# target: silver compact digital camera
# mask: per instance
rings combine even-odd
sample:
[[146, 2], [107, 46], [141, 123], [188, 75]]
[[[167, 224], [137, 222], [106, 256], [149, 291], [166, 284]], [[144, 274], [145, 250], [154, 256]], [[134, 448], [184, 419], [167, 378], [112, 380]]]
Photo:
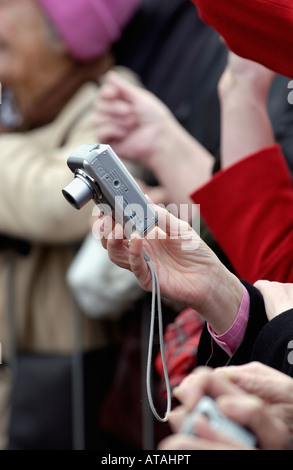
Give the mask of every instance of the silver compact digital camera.
[[123, 225], [125, 234], [128, 238], [134, 230], [143, 238], [158, 222], [158, 218], [157, 213], [154, 208], [149, 202], [128, 170], [110, 146], [101, 144], [89, 145], [85, 144], [80, 147], [71, 154], [67, 161], [68, 166], [74, 174], [74, 178], [62, 191], [63, 195], [72, 206], [76, 209], [80, 209], [91, 200], [100, 206], [101, 211], [106, 215], [112, 215], [115, 221]]

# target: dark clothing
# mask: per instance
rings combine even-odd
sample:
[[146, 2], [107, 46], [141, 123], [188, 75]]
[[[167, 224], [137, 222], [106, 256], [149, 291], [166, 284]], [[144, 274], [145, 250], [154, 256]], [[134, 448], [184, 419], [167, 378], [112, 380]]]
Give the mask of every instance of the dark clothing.
[[285, 373], [293, 377], [293, 356], [290, 360], [290, 341], [293, 340], [293, 324], [291, 316], [293, 313], [293, 309], [287, 311], [279, 315], [268, 323], [262, 295], [257, 289], [250, 284], [242, 281], [250, 294], [250, 312], [249, 319], [245, 334], [241, 344], [231, 358], [215, 343], [205, 326], [203, 330], [199, 345], [197, 359], [197, 366], [207, 365], [213, 368], [229, 365], [240, 365], [254, 361], [258, 361]]
[[293, 377], [293, 358], [291, 352], [293, 348], [293, 324], [292, 320], [293, 316], [293, 309], [291, 309], [279, 315], [265, 325], [259, 334], [252, 352], [252, 360], [256, 360], [283, 372], [292, 377]]

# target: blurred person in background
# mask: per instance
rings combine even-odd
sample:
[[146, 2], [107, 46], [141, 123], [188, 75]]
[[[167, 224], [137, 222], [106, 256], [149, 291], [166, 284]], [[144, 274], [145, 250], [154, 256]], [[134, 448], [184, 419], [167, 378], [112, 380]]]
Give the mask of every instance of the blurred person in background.
[[105, 448], [106, 437], [100, 431], [98, 425], [99, 404], [110, 383], [116, 355], [112, 331], [107, 322], [91, 319], [76, 312], [73, 296], [64, 278], [77, 248], [89, 231], [91, 205], [79, 213], [69, 206], [60, 191], [73, 178], [66, 164], [69, 154], [82, 144], [96, 142], [92, 105], [96, 97], [99, 78], [114, 65], [112, 46], [120, 37], [122, 31], [139, 6], [139, 0], [130, 0], [126, 2], [77, 0], [66, 2], [51, 0], [0, 0], [0, 80], [4, 91], [0, 108], [0, 157], [1, 162], [0, 183], [0, 337], [3, 363], [0, 368], [0, 448], [5, 449], [44, 449]]

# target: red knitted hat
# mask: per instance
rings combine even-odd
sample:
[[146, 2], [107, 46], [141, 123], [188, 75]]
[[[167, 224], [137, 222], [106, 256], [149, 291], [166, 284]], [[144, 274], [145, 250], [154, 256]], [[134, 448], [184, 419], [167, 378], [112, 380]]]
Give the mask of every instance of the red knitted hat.
[[191, 0], [198, 8], [199, 14], [202, 20], [215, 29], [224, 39], [231, 50], [242, 57], [253, 60], [262, 64], [278, 73], [293, 78], [293, 0]]

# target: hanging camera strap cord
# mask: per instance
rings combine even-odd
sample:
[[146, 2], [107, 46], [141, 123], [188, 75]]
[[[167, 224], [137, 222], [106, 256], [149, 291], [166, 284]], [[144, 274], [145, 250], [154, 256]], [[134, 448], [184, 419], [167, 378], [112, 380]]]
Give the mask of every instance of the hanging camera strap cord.
[[[147, 254], [143, 252], [144, 258], [150, 270], [152, 278], [152, 291], [151, 314], [149, 341], [148, 352], [146, 376], [146, 385], [149, 404], [153, 414], [159, 422], [168, 422], [168, 415], [171, 410], [171, 391], [168, 373], [166, 364], [164, 347], [163, 328], [161, 298], [159, 280], [156, 271]], [[165, 416], [162, 418], [157, 412], [153, 402], [151, 386], [152, 355], [156, 309], [156, 296], [157, 300], [159, 341], [165, 382], [167, 394], [167, 404]]]

